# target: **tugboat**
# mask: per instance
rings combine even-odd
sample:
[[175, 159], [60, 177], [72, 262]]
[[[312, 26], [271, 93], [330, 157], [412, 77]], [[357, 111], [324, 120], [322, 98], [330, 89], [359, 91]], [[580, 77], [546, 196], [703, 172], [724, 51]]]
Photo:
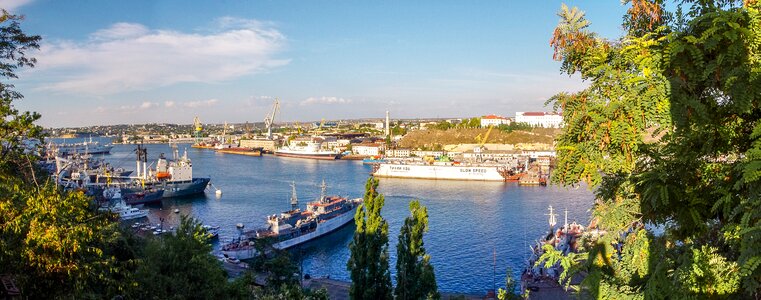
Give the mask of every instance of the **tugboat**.
[[222, 252], [225, 256], [240, 259], [248, 259], [256, 257], [255, 240], [269, 238], [274, 239], [273, 248], [283, 250], [304, 243], [328, 234], [352, 222], [357, 208], [362, 202], [363, 198], [350, 199], [338, 196], [326, 196], [326, 186], [323, 180], [320, 198], [306, 205], [306, 210], [302, 211], [299, 207], [294, 183], [291, 184], [292, 194], [290, 201], [291, 209], [283, 212], [278, 215], [274, 214], [267, 217], [267, 228], [245, 232], [242, 236], [232, 242], [222, 246]]

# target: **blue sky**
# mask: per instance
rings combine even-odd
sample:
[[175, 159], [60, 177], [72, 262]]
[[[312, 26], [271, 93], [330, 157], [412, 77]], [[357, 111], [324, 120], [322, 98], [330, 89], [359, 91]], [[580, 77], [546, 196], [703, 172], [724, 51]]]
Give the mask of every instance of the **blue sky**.
[[[156, 0], [104, 1], [2, 0], [0, 6], [26, 16], [21, 29], [43, 37], [42, 49], [33, 55], [39, 60], [36, 68], [23, 71], [14, 83], [26, 97], [15, 105], [20, 109], [41, 112], [41, 125], [54, 127], [158, 122], [191, 123], [196, 114], [206, 123], [261, 121], [277, 96], [282, 104], [279, 121], [383, 117], [387, 108], [397, 118], [440, 117], [469, 117], [490, 114], [513, 116], [515, 111], [544, 110], [544, 100], [561, 91], [573, 91], [585, 86], [580, 80], [560, 74], [548, 43], [556, 23], [561, 1], [181, 1]], [[619, 1], [564, 1], [586, 11], [592, 30], [613, 39], [621, 34], [621, 19], [626, 9]]]

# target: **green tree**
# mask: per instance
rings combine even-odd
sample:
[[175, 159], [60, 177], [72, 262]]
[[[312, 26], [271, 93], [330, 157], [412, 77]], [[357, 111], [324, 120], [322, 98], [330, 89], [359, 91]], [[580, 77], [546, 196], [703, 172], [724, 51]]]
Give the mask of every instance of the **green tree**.
[[476, 117], [469, 119], [467, 124], [467, 128], [480, 128], [481, 122], [481, 118], [477, 117]]
[[760, 297], [761, 293], [761, 220], [761, 39], [761, 15], [758, 1], [684, 1], [672, 12], [667, 11], [662, 1], [632, 0], [624, 22], [627, 34], [618, 41], [607, 41], [586, 30], [589, 24], [580, 10], [562, 5], [560, 20], [551, 42], [564, 73], [577, 74], [589, 82], [589, 87], [576, 93], [562, 93], [552, 98], [556, 110], [562, 110], [565, 126], [557, 141], [558, 161], [552, 181], [571, 186], [584, 181], [597, 191], [592, 224], [607, 234], [582, 240], [583, 253], [563, 256], [548, 246], [542, 258], [546, 265], [561, 264], [563, 268], [562, 280], [567, 280], [575, 273], [587, 274], [583, 284], [589, 295], [598, 298], [664, 299]]
[[394, 127], [392, 127], [391, 132], [392, 135], [405, 135], [407, 131], [407, 129], [400, 127], [400, 123], [396, 123]]
[[347, 267], [351, 274], [350, 299], [392, 299], [392, 287], [389, 266], [388, 241], [388, 225], [381, 215], [381, 210], [384, 204], [384, 196], [376, 191], [379, 181], [371, 177], [367, 180], [363, 202], [357, 209], [355, 216], [356, 229], [352, 241], [349, 246], [350, 250], [350, 256]]
[[411, 215], [405, 219], [399, 234], [397, 249], [396, 280], [397, 284], [394, 292], [396, 299], [439, 299], [440, 297], [437, 288], [433, 267], [430, 263], [430, 255], [427, 254], [424, 247], [423, 237], [424, 233], [428, 231], [428, 219], [427, 208], [423, 206], [416, 200], [410, 202], [409, 207]]
[[120, 243], [119, 234], [109, 215], [97, 213], [90, 204], [90, 199], [79, 192], [61, 192], [35, 164], [39, 157], [29, 142], [35, 140], [42, 144], [42, 128], [34, 123], [41, 116], [37, 113], [21, 112], [14, 107], [14, 102], [24, 98], [7, 80], [17, 78], [16, 71], [23, 67], [34, 67], [36, 59], [26, 56], [28, 52], [39, 48], [40, 36], [25, 34], [20, 27], [21, 17], [0, 9], [0, 81], [0, 128], [0, 271], [12, 275], [25, 297], [34, 298], [96, 298], [120, 293], [128, 284], [121, 259], [130, 260], [129, 256], [109, 248]]
[[69, 192], [61, 193], [50, 181], [38, 188], [25, 185], [19, 180], [13, 178], [10, 182], [6, 181], [0, 184], [0, 235], [0, 269], [10, 271], [22, 289], [24, 295], [33, 298], [70, 298], [99, 298], [104, 296], [123, 293], [129, 282], [123, 265], [134, 258], [128, 254], [124, 255], [111, 247], [119, 244], [119, 233], [114, 222], [108, 219], [109, 215], [97, 213], [91, 205], [91, 199], [80, 192]]
[[[42, 140], [42, 128], [33, 123], [41, 117], [38, 113], [21, 112], [14, 108], [13, 102], [24, 98], [19, 92], [13, 90], [14, 86], [5, 82], [0, 82], [0, 175], [5, 181], [10, 176], [15, 176], [26, 181], [33, 180], [37, 177], [31, 162], [36, 161], [34, 155], [25, 152], [24, 142], [30, 139]], [[18, 78], [15, 72], [20, 67], [33, 67], [37, 60], [26, 56], [28, 51], [39, 49], [40, 37], [27, 35], [20, 29], [21, 16], [10, 15], [7, 11], [0, 9], [0, 80], [5, 80]]]
[[507, 274], [505, 280], [505, 288], [500, 288], [497, 293], [497, 300], [518, 300], [524, 298], [519, 294], [515, 293], [515, 291], [518, 286], [518, 284], [513, 277], [512, 268], [508, 267], [507, 270]]
[[208, 235], [199, 222], [189, 217], [183, 216], [175, 234], [160, 236], [149, 240], [142, 254], [142, 260], [136, 272], [135, 277], [137, 281], [135, 288], [131, 290], [131, 296], [138, 299], [225, 299], [235, 295], [246, 294], [240, 291], [241, 285], [228, 283], [226, 275], [219, 262], [211, 253], [211, 246], [207, 240]]

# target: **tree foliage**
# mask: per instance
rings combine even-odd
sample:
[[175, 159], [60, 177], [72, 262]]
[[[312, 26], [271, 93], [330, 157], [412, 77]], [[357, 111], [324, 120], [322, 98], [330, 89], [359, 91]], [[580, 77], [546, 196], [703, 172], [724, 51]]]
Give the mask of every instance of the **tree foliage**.
[[[34, 178], [31, 163], [32, 159], [25, 155], [22, 143], [26, 140], [33, 138], [41, 139], [41, 128], [33, 123], [41, 117], [38, 113], [21, 112], [14, 108], [12, 101], [20, 100], [23, 96], [18, 92], [13, 90], [14, 86], [5, 82], [0, 82], [0, 176], [7, 180], [8, 176], [25, 175], [20, 178]], [[0, 9], [0, 80], [5, 80], [17, 78], [16, 72], [19, 67], [33, 67], [36, 62], [34, 58], [28, 57], [26, 52], [39, 48], [40, 37], [35, 35], [26, 35], [20, 28], [21, 16], [10, 15], [7, 11]]]
[[20, 27], [21, 17], [9, 14], [6, 10], [0, 10], [0, 94], [0, 272], [9, 274], [13, 277], [25, 296], [32, 298], [97, 298], [104, 294], [118, 294], [129, 285], [127, 270], [132, 262], [131, 255], [117, 248], [123, 241], [116, 226], [108, 214], [99, 214], [91, 205], [90, 199], [79, 192], [62, 192], [35, 166], [39, 158], [29, 142], [42, 139], [41, 128], [33, 123], [40, 117], [38, 113], [20, 112], [12, 104], [23, 97], [6, 80], [17, 78], [16, 71], [23, 67], [33, 67], [37, 60], [28, 56], [28, 52], [39, 48], [40, 36], [25, 34]]
[[397, 284], [394, 291], [395, 299], [439, 299], [440, 297], [437, 288], [433, 267], [430, 263], [430, 255], [427, 254], [424, 247], [423, 237], [424, 233], [428, 231], [428, 216], [426, 207], [420, 205], [419, 201], [415, 200], [410, 202], [409, 207], [411, 215], [405, 219], [400, 231], [397, 247], [396, 280]]
[[588, 31], [589, 23], [578, 9], [561, 8], [559, 24], [551, 41], [563, 72], [580, 75], [590, 86], [577, 93], [561, 93], [550, 99], [556, 110], [562, 110], [566, 126], [557, 140], [558, 162], [553, 178], [556, 183], [571, 185], [585, 182], [597, 190], [592, 224], [608, 233], [585, 241], [583, 254], [561, 257], [550, 248], [543, 257], [548, 264], [561, 263], [569, 274], [581, 272], [587, 274], [584, 285], [592, 296], [600, 298], [720, 298], [759, 297], [761, 293], [761, 143], [761, 17], [759, 1], [683, 1], [670, 13], [663, 1], [633, 0], [623, 22], [627, 34], [618, 41], [607, 41]]
[[350, 299], [392, 299], [392, 287], [389, 266], [388, 241], [388, 225], [381, 215], [381, 210], [384, 204], [384, 196], [376, 191], [379, 181], [371, 177], [366, 181], [364, 201], [357, 209], [355, 216], [356, 229], [352, 240], [349, 246], [350, 250], [350, 256], [347, 267], [351, 274]]
[[207, 240], [207, 234], [199, 222], [184, 215], [174, 235], [163, 235], [149, 240], [142, 253], [142, 260], [136, 272], [136, 287], [130, 290], [130, 296], [139, 299], [218, 299], [229, 298], [233, 295], [240, 295], [240, 291], [235, 291], [232, 287], [241, 287], [237, 285], [229, 285], [224, 270], [220, 267], [221, 263], [211, 254], [211, 246]]

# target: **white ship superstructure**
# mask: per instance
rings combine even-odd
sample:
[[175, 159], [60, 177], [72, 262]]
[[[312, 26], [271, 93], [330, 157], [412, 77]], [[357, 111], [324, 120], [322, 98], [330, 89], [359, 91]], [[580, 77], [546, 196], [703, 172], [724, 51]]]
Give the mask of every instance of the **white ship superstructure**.
[[311, 137], [309, 138], [298, 138], [291, 141], [286, 145], [277, 149], [274, 153], [277, 156], [304, 158], [330, 160], [334, 160], [339, 155], [336, 151], [321, 149], [323, 138], [319, 137]]
[[509, 176], [508, 168], [504, 165], [470, 164], [438, 163], [429, 164], [425, 163], [409, 163], [389, 162], [379, 164], [374, 170], [372, 175], [376, 177], [403, 178], [430, 179], [453, 180], [492, 181], [506, 181]]

